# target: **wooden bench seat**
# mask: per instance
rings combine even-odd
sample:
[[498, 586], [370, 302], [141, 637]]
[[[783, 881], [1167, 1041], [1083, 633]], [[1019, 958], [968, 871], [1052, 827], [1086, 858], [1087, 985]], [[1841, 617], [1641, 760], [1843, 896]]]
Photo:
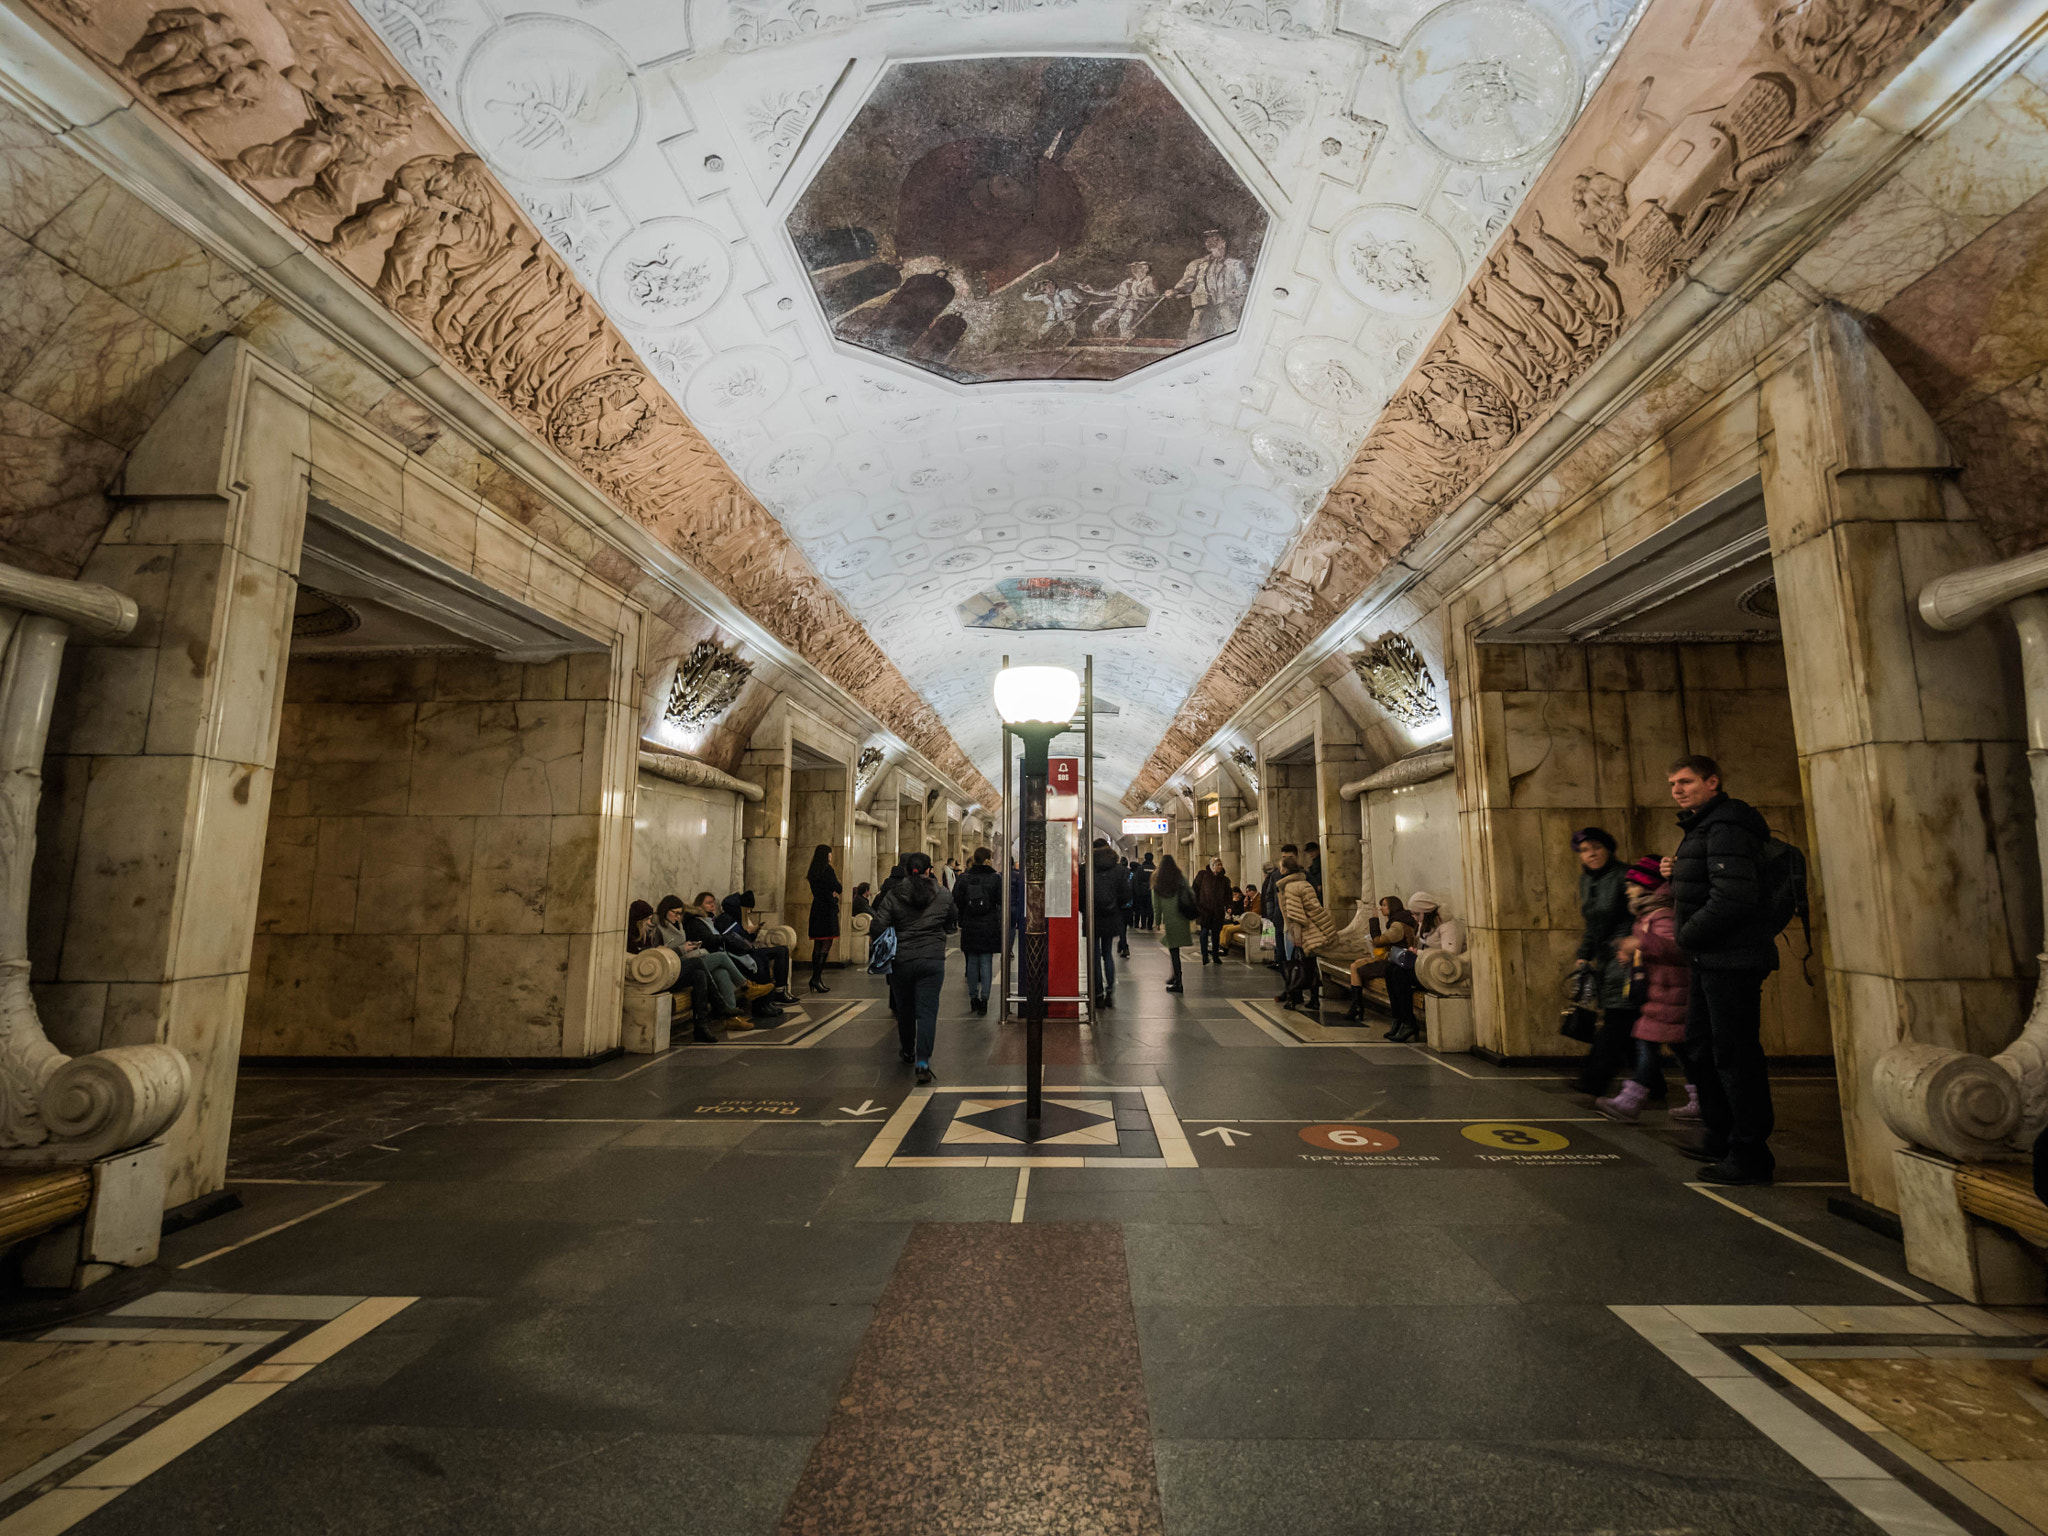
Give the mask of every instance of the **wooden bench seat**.
[[[754, 1004], [770, 995], [774, 989], [771, 983], [754, 983], [736, 989], [736, 1000], [742, 1009], [750, 1012]], [[688, 990], [672, 994], [671, 1017], [675, 1024], [687, 1023], [692, 1018], [694, 1006], [692, 995]]]
[[2037, 1246], [2048, 1247], [2048, 1210], [2035, 1195], [2030, 1167], [2023, 1164], [1960, 1164], [1955, 1171], [1956, 1193], [1963, 1210], [1984, 1220], [1997, 1223]]
[[[1350, 986], [1350, 967], [1355, 962], [1351, 959], [1334, 960], [1318, 957], [1318, 966], [1326, 982], [1348, 991]], [[1364, 982], [1363, 990], [1369, 1003], [1383, 1011], [1392, 1011], [1383, 978], [1373, 977]]]
[[51, 1231], [85, 1212], [91, 1200], [92, 1185], [90, 1171], [81, 1167], [9, 1170], [0, 1173], [0, 1247]]

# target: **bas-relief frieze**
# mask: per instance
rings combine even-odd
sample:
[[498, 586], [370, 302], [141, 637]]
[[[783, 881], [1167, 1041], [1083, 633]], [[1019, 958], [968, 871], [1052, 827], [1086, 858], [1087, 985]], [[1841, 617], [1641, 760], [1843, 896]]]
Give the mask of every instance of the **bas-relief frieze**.
[[[925, 705], [762, 508], [737, 481], [477, 157], [352, 15], [300, 0], [229, 0], [220, 11], [113, 0], [87, 5], [37, 0], [40, 11], [160, 112], [230, 175], [573, 464], [597, 487], [671, 545], [775, 635], [872, 710], [892, 730], [990, 801], [994, 794]], [[496, 149], [526, 154], [528, 171], [543, 182], [586, 174], [589, 156], [604, 157], [637, 107], [633, 82], [610, 68], [603, 37], [563, 20], [557, 45], [584, 49], [592, 103], [563, 104], [544, 71], [524, 84], [492, 78], [473, 105], [482, 120], [498, 119]], [[718, 274], [694, 272], [687, 229], [615, 275], [623, 293], [647, 305], [683, 303]]]
[[[1141, 801], [1281, 666], [1330, 625], [1402, 548], [1467, 495], [1591, 364], [1795, 162], [1920, 29], [1934, 8], [1927, 0], [1783, 0], [1773, 5], [1653, 7], [1639, 24], [1602, 85], [1294, 548], [1282, 560], [1132, 786], [1128, 803]], [[1364, 251], [1346, 284], [1369, 281], [1420, 296], [1414, 248], [1365, 222], [1354, 240]], [[1474, 74], [1475, 97], [1456, 113], [1495, 114], [1504, 133], [1517, 119], [1534, 122], [1529, 80]], [[1469, 144], [1463, 158], [1483, 165], [1486, 152]]]

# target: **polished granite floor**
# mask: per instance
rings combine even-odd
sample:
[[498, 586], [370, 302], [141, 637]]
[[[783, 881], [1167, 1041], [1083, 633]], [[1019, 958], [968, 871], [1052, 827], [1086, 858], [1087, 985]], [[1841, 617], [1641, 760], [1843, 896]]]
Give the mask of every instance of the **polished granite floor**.
[[[1057, 1136], [1022, 1138], [1004, 1107], [1021, 1078], [1015, 1033], [968, 1015], [956, 968], [945, 993], [934, 1094], [915, 1093], [874, 980], [834, 972], [833, 993], [789, 1042], [688, 1048], [571, 1073], [251, 1069], [240, 1084], [233, 1177], [246, 1207], [168, 1240], [165, 1283], [185, 1292], [419, 1298], [71, 1527], [98, 1536], [195, 1532], [864, 1532], [1719, 1533], [1998, 1529], [1954, 1506], [1936, 1523], [1871, 1518], [1879, 1478], [1843, 1473], [1724, 1378], [1752, 1334], [1867, 1327], [1893, 1340], [1967, 1331], [1933, 1310], [1955, 1300], [1906, 1275], [1896, 1244], [1825, 1209], [1842, 1176], [1832, 1080], [1810, 1076], [1781, 1082], [1780, 1186], [1707, 1197], [1658, 1112], [1633, 1129], [1597, 1120], [1561, 1076], [1379, 1043], [1380, 1027], [1301, 1040], [1270, 1007], [1271, 971], [1189, 964], [1185, 994], [1164, 993], [1165, 957], [1140, 934], [1111, 1019], [1091, 1037], [1054, 1039]], [[1981, 1333], [2024, 1331], [1981, 1314]]]

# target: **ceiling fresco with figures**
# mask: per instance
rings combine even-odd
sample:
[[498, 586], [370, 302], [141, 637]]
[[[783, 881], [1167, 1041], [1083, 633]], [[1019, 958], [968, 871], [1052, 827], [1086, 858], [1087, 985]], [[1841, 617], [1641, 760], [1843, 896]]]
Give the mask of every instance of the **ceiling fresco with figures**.
[[1148, 65], [1136, 58], [1065, 55], [895, 64], [845, 129], [786, 223], [836, 337], [959, 383], [1122, 378], [1146, 365], [1237, 333], [1268, 221], [1263, 206]]
[[[1096, 666], [1105, 788], [1138, 781], [1218, 656], [1281, 594], [1305, 530], [1494, 248], [1632, 22], [1635, 0], [608, 0], [504, 13], [479, 0], [356, 0], [356, 13], [404, 70], [390, 72], [353, 33], [355, 15], [297, 0], [225, 0], [219, 14], [121, 0], [44, 7], [249, 188], [775, 633], [857, 694], [899, 674], [910, 690], [876, 713], [939, 762], [957, 746], [993, 777], [999, 753], [989, 686], [1001, 660]], [[1032, 591], [1103, 594], [1081, 621], [1044, 623]]]

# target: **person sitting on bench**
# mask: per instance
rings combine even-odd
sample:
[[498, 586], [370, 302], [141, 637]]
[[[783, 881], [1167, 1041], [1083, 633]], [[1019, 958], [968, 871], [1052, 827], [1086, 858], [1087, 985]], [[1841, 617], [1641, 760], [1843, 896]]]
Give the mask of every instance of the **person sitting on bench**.
[[1417, 936], [1417, 921], [1398, 896], [1386, 896], [1378, 904], [1381, 916], [1378, 935], [1372, 941], [1372, 956], [1353, 962], [1348, 976], [1353, 995], [1350, 1008], [1345, 1017], [1346, 1024], [1364, 1022], [1365, 981], [1385, 976], [1390, 966], [1412, 964], [1412, 947]]
[[[657, 908], [656, 919], [661, 938], [686, 959], [700, 954], [710, 966], [727, 970], [737, 999], [744, 999], [745, 989], [756, 980], [730, 951], [724, 938], [712, 926], [706, 905], [716, 906], [711, 892], [701, 892], [695, 909], [687, 908], [677, 895], [665, 896]], [[783, 1012], [771, 995], [755, 1003], [749, 1011], [755, 1020], [769, 1022], [781, 1019]]]
[[751, 890], [727, 895], [711, 922], [724, 940], [728, 951], [756, 965], [756, 979], [769, 981], [776, 990], [771, 994], [773, 1002], [786, 1006], [797, 1002], [796, 996], [789, 990], [790, 952], [787, 946], [758, 944], [755, 939], [761, 924], [746, 922], [746, 913], [755, 903]]

